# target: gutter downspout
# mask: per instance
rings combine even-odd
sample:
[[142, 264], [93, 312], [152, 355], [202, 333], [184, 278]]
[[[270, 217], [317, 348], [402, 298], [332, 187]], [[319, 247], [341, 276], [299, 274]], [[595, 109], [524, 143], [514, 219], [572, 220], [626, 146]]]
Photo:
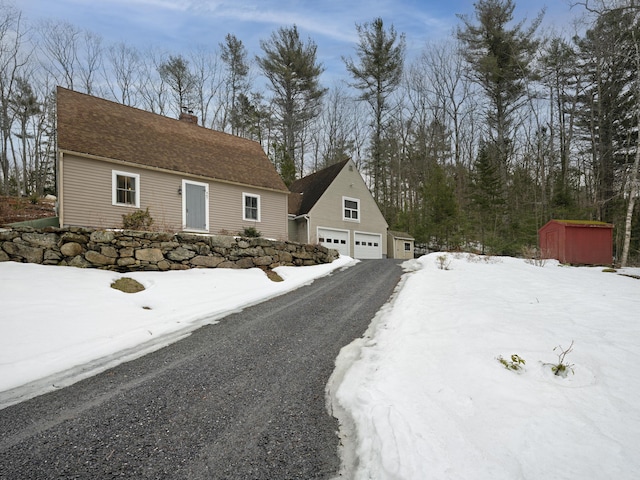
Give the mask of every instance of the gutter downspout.
[[58, 161], [57, 188], [57, 213], [59, 220], [59, 226], [62, 227], [64, 226], [64, 211], [62, 199], [63, 199], [63, 157], [64, 155], [62, 151], [59, 151], [58, 156]]
[[308, 215], [309, 214], [304, 214], [293, 217], [293, 220], [296, 221], [302, 218], [306, 220], [306, 243], [310, 243], [310, 219]]

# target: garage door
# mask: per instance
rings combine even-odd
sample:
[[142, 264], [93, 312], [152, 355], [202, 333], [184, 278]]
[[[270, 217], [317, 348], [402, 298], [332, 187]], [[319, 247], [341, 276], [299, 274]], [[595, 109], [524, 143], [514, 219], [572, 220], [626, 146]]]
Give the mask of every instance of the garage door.
[[318, 228], [318, 239], [320, 244], [328, 248], [336, 249], [342, 255], [349, 256], [349, 231], [338, 230], [322, 228]]
[[354, 237], [355, 244], [354, 251], [354, 257], [358, 259], [378, 259], [382, 258], [382, 236], [378, 234], [355, 232]]

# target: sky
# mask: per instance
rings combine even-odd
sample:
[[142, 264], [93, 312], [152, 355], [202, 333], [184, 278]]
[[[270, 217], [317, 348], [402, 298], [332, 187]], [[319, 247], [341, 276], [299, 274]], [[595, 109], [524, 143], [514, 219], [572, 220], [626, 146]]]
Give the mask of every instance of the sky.
[[[453, 480], [598, 479], [635, 480], [640, 470], [640, 402], [640, 371], [637, 360], [640, 349], [640, 267], [608, 272], [601, 267], [570, 267], [551, 260], [534, 265], [522, 259], [458, 253], [434, 253], [403, 263], [404, 274], [392, 298], [377, 312], [364, 336], [343, 347], [326, 390], [328, 410], [339, 419], [344, 478], [356, 480]], [[231, 312], [299, 287], [341, 268], [352, 268], [357, 263], [345, 256], [329, 265], [276, 268], [284, 282], [271, 282], [261, 270], [200, 269], [168, 272], [138, 272], [127, 274], [146, 286], [144, 291], [129, 295], [109, 287], [122, 273], [0, 261], [0, 407], [64, 386], [184, 337], [201, 325], [214, 323]], [[497, 359], [511, 360], [513, 354], [524, 360], [519, 370], [507, 370]], [[566, 377], [556, 376], [552, 370], [565, 350]], [[38, 302], [31, 301], [33, 292], [38, 291]]]
[[[217, 48], [229, 32], [244, 42], [251, 58], [261, 53], [259, 41], [268, 39], [278, 28], [296, 25], [304, 41], [310, 38], [318, 45], [318, 59], [326, 69], [325, 79], [337, 78], [346, 74], [342, 57], [354, 57], [358, 38], [355, 25], [361, 25], [380, 17], [386, 25], [393, 25], [396, 31], [406, 35], [408, 58], [415, 57], [428, 43], [448, 38], [460, 21], [456, 14], [473, 16], [473, 0], [235, 0], [19, 0], [16, 4], [28, 20], [37, 22], [44, 19], [63, 20], [98, 34], [108, 43], [124, 42], [142, 49], [153, 47], [175, 54], [185, 53], [196, 47]], [[515, 20], [532, 19], [545, 8], [544, 28], [566, 29], [579, 14], [577, 7], [571, 11], [568, 0], [516, 0]]]

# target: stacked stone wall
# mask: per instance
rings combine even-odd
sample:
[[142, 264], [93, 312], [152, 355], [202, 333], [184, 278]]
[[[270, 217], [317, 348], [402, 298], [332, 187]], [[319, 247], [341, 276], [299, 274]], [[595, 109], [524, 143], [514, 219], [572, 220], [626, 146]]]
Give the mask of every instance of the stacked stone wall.
[[254, 268], [271, 269], [278, 266], [302, 266], [329, 263], [338, 258], [338, 251], [318, 245], [308, 245], [285, 241], [275, 241], [262, 238], [251, 238], [227, 236], [213, 236], [182, 233], [169, 233], [123, 230], [101, 230], [69, 227], [36, 229], [28, 227], [17, 227], [0, 230], [0, 261], [8, 261], [112, 270], [122, 272], [180, 270], [194, 268]]

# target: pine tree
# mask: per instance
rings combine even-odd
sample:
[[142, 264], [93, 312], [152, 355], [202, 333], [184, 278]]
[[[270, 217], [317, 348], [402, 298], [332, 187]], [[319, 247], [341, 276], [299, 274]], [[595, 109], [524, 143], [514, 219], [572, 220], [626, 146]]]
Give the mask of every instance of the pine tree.
[[221, 53], [220, 57], [227, 67], [227, 75], [226, 82], [230, 105], [228, 105], [228, 122], [231, 127], [231, 134], [238, 135], [243, 120], [241, 117], [242, 110], [239, 105], [241, 94], [243, 97], [242, 101], [248, 100], [247, 93], [249, 87], [247, 78], [249, 73], [249, 65], [247, 59], [247, 52], [241, 40], [231, 34], [227, 34], [225, 38], [225, 43], [220, 44]]
[[358, 65], [351, 58], [342, 58], [348, 71], [354, 79], [353, 86], [361, 91], [360, 99], [366, 101], [370, 106], [374, 114], [373, 131], [371, 146], [371, 161], [369, 172], [373, 180], [373, 195], [380, 204], [386, 201], [385, 189], [386, 185], [384, 149], [383, 142], [385, 124], [390, 110], [389, 97], [397, 88], [402, 76], [406, 43], [403, 34], [398, 36], [392, 24], [389, 30], [385, 30], [382, 18], [376, 18], [373, 22], [355, 26], [360, 39], [357, 49]]
[[158, 67], [158, 71], [162, 80], [168, 84], [174, 96], [176, 110], [178, 113], [185, 109], [192, 109], [193, 99], [195, 84], [195, 80], [193, 75], [189, 70], [189, 62], [181, 56], [170, 56], [169, 59]]
[[632, 15], [622, 10], [616, 9], [607, 12], [599, 17], [593, 28], [588, 30], [584, 38], [578, 40], [579, 54], [582, 61], [581, 69], [587, 74], [588, 84], [580, 97], [580, 116], [579, 125], [592, 160], [592, 166], [595, 179], [596, 218], [607, 221], [615, 221], [618, 188], [617, 181], [620, 172], [627, 159], [629, 150], [635, 148], [635, 133], [631, 134], [635, 127], [636, 92], [633, 87], [636, 75], [634, 61], [632, 28], [638, 29]]
[[485, 118], [489, 128], [486, 133], [494, 144], [500, 163], [501, 174], [505, 180], [513, 143], [514, 124], [517, 111], [526, 99], [526, 81], [530, 78], [532, 61], [538, 48], [538, 42], [533, 38], [542, 18], [542, 13], [525, 30], [523, 22], [516, 23], [511, 29], [507, 26], [512, 22], [515, 5], [512, 0], [480, 0], [474, 4], [477, 24], [465, 16], [460, 16], [465, 28], [458, 28], [457, 36], [464, 46], [464, 56], [471, 68], [471, 76], [482, 88], [488, 101], [485, 111]]
[[307, 123], [318, 115], [322, 97], [326, 91], [320, 86], [319, 78], [324, 69], [316, 59], [317, 46], [310, 38], [306, 44], [300, 38], [296, 25], [290, 28], [281, 28], [274, 32], [268, 41], [261, 41], [261, 47], [265, 55], [257, 58], [258, 64], [269, 81], [276, 115], [281, 136], [277, 151], [281, 148], [285, 151], [277, 156], [281, 159], [281, 174], [286, 184], [292, 183], [298, 174], [303, 175], [303, 160], [299, 154], [303, 145], [303, 133]]
[[504, 194], [504, 186], [500, 172], [500, 164], [499, 154], [495, 149], [493, 144], [487, 144], [481, 143], [472, 174], [471, 205], [476, 218], [475, 225], [479, 232], [482, 254], [486, 252], [486, 247], [490, 247], [493, 253], [499, 253], [498, 249], [499, 232], [503, 225], [503, 220], [505, 203]]

